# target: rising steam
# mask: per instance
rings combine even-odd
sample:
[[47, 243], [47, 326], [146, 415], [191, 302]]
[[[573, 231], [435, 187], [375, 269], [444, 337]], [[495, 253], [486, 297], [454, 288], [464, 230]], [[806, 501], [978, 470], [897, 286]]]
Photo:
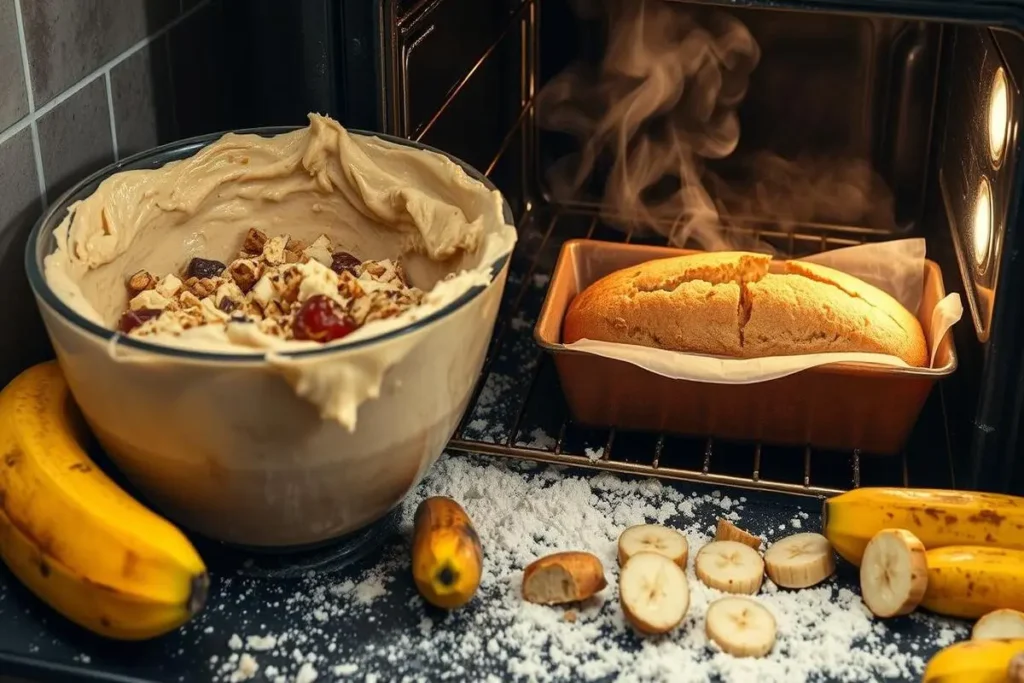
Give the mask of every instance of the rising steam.
[[606, 49], [600, 65], [574, 64], [553, 79], [538, 95], [537, 114], [540, 127], [570, 134], [579, 141], [580, 151], [557, 161], [547, 174], [552, 192], [561, 201], [577, 197], [584, 186], [607, 168], [602, 205], [604, 221], [625, 229], [654, 228], [679, 246], [691, 240], [705, 250], [764, 247], [742, 232], [725, 215], [726, 205], [736, 214], [759, 215], [807, 222], [820, 215], [821, 204], [834, 214], [838, 202], [838, 218], [853, 220], [874, 203], [876, 178], [866, 163], [841, 165], [790, 161], [764, 153], [751, 159], [752, 186], [733, 189], [707, 171], [705, 163], [732, 155], [741, 137], [737, 111], [762, 53], [753, 36], [739, 20], [722, 13], [692, 13], [676, 3], [645, 0], [576, 0], [572, 3], [578, 16], [589, 19], [603, 18], [608, 28]]

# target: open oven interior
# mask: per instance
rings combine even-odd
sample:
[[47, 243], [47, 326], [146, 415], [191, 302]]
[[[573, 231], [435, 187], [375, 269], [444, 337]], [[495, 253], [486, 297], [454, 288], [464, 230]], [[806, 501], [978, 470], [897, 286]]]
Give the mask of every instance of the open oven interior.
[[[444, 149], [485, 171], [511, 201], [521, 229], [500, 317], [480, 385], [452, 442], [453, 448], [610, 470], [815, 494], [879, 484], [1022, 489], [1012, 461], [1021, 392], [991, 378], [1019, 373], [1019, 356], [1004, 346], [1020, 330], [1011, 313], [1020, 293], [1001, 290], [1019, 183], [1016, 152], [1024, 46], [1018, 34], [979, 24], [960, 24], [912, 18], [672, 2], [603, 0], [449, 1], [382, 3], [381, 118], [386, 130]], [[960, 293], [966, 314], [954, 330], [960, 369], [933, 392], [904, 453], [894, 458], [688, 437], [583, 428], [570, 419], [551, 360], [533, 341], [533, 330], [559, 247], [576, 237], [696, 247], [768, 245], [779, 254], [797, 256], [870, 241], [925, 236], [929, 257], [941, 265], [947, 290]]]

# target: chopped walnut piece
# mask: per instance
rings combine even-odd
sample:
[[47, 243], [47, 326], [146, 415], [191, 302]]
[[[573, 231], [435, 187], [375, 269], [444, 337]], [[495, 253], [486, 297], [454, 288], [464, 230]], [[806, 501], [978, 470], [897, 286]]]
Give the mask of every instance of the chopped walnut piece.
[[286, 235], [282, 235], [269, 239], [265, 245], [262, 253], [262, 257], [269, 266], [276, 266], [285, 263], [285, 245], [288, 239]]
[[387, 272], [387, 268], [379, 262], [370, 262], [366, 264], [365, 263], [363, 272], [368, 273], [372, 276], [379, 277], [384, 276]]
[[307, 248], [307, 244], [304, 241], [290, 238], [287, 242], [285, 248], [289, 251], [295, 252], [296, 254], [300, 254]]
[[127, 287], [130, 299], [134, 297], [143, 291], [154, 288], [158, 282], [156, 277], [144, 270], [140, 270], [128, 278]]
[[281, 299], [288, 304], [291, 304], [298, 300], [300, 289], [303, 279], [301, 272], [296, 268], [290, 268], [283, 271], [280, 279], [273, 282], [274, 285]]
[[267, 235], [258, 229], [250, 228], [243, 243], [241, 251], [246, 255], [255, 256], [262, 254], [265, 245], [268, 239]]
[[193, 294], [198, 298], [202, 299], [210, 295], [217, 289], [218, 285], [217, 279], [209, 278], [204, 278], [200, 279], [196, 277], [190, 277], [184, 282], [184, 286]]
[[190, 291], [186, 289], [179, 294], [178, 301], [182, 309], [187, 309], [198, 308], [202, 305], [200, 299]]
[[272, 318], [284, 315], [285, 311], [278, 301], [269, 301], [263, 308], [263, 316], [266, 318]]
[[259, 264], [256, 260], [248, 259], [237, 259], [231, 263], [228, 269], [228, 273], [244, 294], [247, 293], [259, 279], [261, 274]]

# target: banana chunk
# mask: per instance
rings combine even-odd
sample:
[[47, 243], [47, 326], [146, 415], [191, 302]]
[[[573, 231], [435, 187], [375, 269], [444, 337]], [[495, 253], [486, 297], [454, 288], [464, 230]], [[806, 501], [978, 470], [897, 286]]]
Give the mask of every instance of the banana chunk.
[[717, 524], [715, 539], [717, 541], [734, 541], [742, 543], [749, 546], [755, 550], [760, 551], [762, 543], [760, 538], [738, 527], [726, 519], [719, 518]]
[[711, 603], [707, 609], [706, 618], [706, 631], [708, 638], [720, 646], [723, 651], [736, 657], [762, 657], [768, 654], [773, 647], [776, 639], [777, 629], [775, 618], [763, 605], [753, 599], [744, 597], [723, 597]]
[[628, 560], [635, 555], [642, 552], [652, 552], [666, 557], [679, 566], [685, 568], [688, 557], [688, 543], [686, 537], [679, 531], [658, 525], [648, 524], [629, 527], [620, 535], [618, 543], [618, 559], [620, 566], [625, 565]]
[[534, 561], [524, 571], [522, 587], [522, 597], [529, 602], [548, 605], [563, 604], [583, 601], [604, 589], [607, 584], [602, 563], [595, 555], [584, 552], [563, 552], [546, 556]]
[[698, 578], [707, 586], [731, 593], [742, 594], [756, 594], [761, 587], [764, 573], [764, 562], [759, 553], [749, 546], [735, 541], [714, 541], [704, 546], [698, 553], [695, 560], [695, 571]]
[[886, 529], [877, 533], [867, 544], [861, 561], [860, 576], [862, 599], [871, 612], [878, 617], [891, 617], [909, 614], [919, 605], [925, 594], [928, 582], [928, 570], [924, 546], [914, 534], [904, 529]]
[[1024, 613], [1013, 609], [997, 609], [981, 617], [976, 623], [972, 631], [972, 640], [991, 640], [1024, 639]]
[[685, 573], [676, 562], [661, 554], [652, 552], [642, 552], [634, 555], [626, 562], [621, 571], [619, 589], [621, 606], [626, 619], [639, 631], [646, 634], [663, 634], [678, 626], [686, 615], [689, 605], [689, 589]]
[[765, 553], [764, 560], [769, 578], [779, 587], [798, 589], [814, 586], [829, 578], [835, 572], [835, 561], [831, 545], [825, 537], [816, 533], [800, 533], [781, 539], [773, 544]]

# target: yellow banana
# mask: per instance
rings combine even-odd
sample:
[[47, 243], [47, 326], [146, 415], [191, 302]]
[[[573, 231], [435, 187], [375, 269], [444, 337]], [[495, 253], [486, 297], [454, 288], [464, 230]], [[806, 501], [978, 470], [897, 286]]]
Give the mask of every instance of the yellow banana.
[[453, 609], [462, 606], [472, 598], [479, 586], [482, 570], [482, 552], [479, 537], [464, 509], [454, 500], [444, 497], [433, 497], [425, 500], [419, 505], [415, 514], [412, 559], [413, 576], [418, 590], [426, 601], [443, 609]]
[[994, 494], [945, 490], [888, 488], [859, 488], [826, 500], [823, 509], [824, 534], [840, 556], [858, 567], [867, 544], [876, 533], [884, 529], [906, 529], [919, 538], [927, 549], [953, 545], [979, 545], [1024, 549], [1024, 498]]
[[49, 362], [30, 368], [13, 380], [0, 394], [0, 556], [16, 576], [43, 601], [74, 622], [98, 634], [117, 639], [138, 640], [154, 637], [178, 628], [202, 607], [209, 587], [204, 563], [181, 531], [127, 495], [89, 459], [77, 437], [76, 410], [57, 362]]
[[978, 618], [996, 609], [1005, 608], [1024, 610], [1024, 551], [1019, 550], [977, 546], [951, 546], [927, 550], [928, 583], [925, 595], [920, 605], [931, 611], [948, 616], [967, 618]]
[[1024, 640], [993, 640], [989, 641], [964, 641], [947, 647], [935, 654], [929, 662], [923, 676], [922, 683], [1018, 683], [1021, 679], [1011, 669], [1011, 661], [1018, 655], [1024, 652]]

